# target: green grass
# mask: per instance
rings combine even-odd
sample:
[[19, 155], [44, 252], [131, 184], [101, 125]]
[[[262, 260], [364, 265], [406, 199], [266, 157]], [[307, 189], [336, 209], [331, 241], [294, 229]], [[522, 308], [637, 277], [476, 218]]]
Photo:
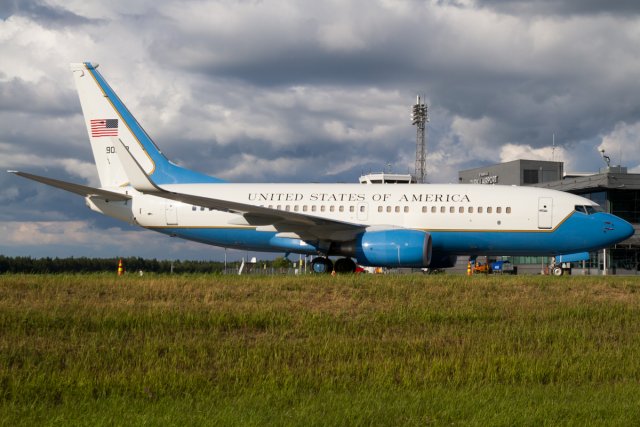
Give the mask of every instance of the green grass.
[[629, 425], [640, 423], [640, 280], [632, 277], [494, 277], [426, 276], [266, 277], [175, 276], [45, 275], [0, 275], [0, 424], [7, 425], [438, 425]]

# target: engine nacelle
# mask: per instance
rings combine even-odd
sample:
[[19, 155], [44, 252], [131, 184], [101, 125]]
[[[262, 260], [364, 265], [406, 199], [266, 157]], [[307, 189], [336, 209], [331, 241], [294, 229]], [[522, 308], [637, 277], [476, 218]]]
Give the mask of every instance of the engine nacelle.
[[365, 266], [420, 268], [429, 266], [432, 250], [432, 244], [431, 235], [424, 231], [404, 229], [389, 229], [391, 230], [368, 231], [361, 234], [354, 241], [336, 246], [335, 253], [355, 257], [358, 263]]

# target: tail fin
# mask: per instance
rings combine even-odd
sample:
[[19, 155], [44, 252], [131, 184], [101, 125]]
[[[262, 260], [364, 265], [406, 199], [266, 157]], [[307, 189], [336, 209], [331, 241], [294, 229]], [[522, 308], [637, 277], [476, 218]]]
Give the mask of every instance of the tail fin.
[[118, 159], [115, 148], [111, 141], [111, 137], [117, 137], [128, 147], [130, 152], [148, 175], [158, 184], [187, 183], [202, 183], [225, 182], [219, 179], [180, 167], [169, 161], [158, 148], [97, 70], [97, 64], [86, 63], [72, 63], [70, 67], [74, 76], [102, 188], [126, 185], [129, 181]]

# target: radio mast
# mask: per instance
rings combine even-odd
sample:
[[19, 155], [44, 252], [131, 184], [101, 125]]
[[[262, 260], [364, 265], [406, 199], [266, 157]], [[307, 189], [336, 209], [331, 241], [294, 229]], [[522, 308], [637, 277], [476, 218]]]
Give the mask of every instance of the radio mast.
[[416, 147], [415, 172], [415, 178], [417, 183], [424, 183], [426, 180], [426, 124], [428, 121], [428, 108], [419, 95], [418, 94], [416, 104], [413, 105], [411, 119], [412, 117], [412, 125], [417, 126]]

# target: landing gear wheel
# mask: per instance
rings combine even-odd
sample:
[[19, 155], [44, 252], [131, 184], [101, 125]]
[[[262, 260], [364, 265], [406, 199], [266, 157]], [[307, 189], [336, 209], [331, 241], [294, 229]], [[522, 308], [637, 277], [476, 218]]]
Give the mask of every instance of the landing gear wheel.
[[552, 274], [555, 276], [561, 276], [563, 275], [563, 271], [561, 267], [554, 267], [552, 270]]
[[331, 273], [333, 270], [333, 264], [331, 260], [327, 258], [322, 257], [318, 257], [313, 259], [311, 263], [312, 271], [319, 274], [326, 273]]
[[334, 268], [337, 274], [338, 273], [354, 273], [356, 269], [356, 265], [354, 261], [350, 258], [339, 258], [335, 263]]

